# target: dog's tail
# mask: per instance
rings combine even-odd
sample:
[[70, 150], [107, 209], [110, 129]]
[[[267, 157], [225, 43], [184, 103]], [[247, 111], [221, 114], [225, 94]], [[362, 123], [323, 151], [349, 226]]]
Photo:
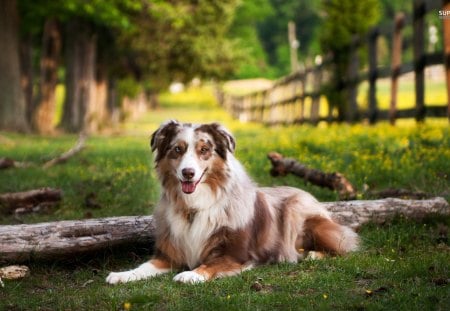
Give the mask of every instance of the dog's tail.
[[359, 237], [353, 230], [348, 227], [340, 225], [330, 219], [318, 216], [312, 217], [306, 220], [304, 224], [305, 236], [304, 246], [305, 250], [323, 251], [329, 253], [340, 255], [357, 250], [359, 246]]

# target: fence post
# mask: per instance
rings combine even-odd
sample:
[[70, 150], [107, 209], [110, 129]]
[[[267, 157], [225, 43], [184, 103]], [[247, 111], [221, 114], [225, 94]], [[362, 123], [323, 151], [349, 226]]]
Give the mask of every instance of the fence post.
[[398, 83], [398, 79], [400, 75], [401, 71], [402, 42], [402, 30], [404, 26], [405, 16], [403, 12], [401, 12], [396, 14], [394, 29], [392, 46], [391, 65], [391, 94], [389, 114], [389, 118], [391, 125], [395, 125], [395, 121], [397, 114], [397, 103]]
[[300, 78], [300, 84], [301, 82], [300, 89], [300, 101], [299, 99], [300, 108], [299, 123], [303, 123], [305, 115], [304, 116], [305, 106], [305, 97], [307, 78], [307, 73], [309, 69], [306, 64], [303, 71], [302, 72]]
[[265, 110], [268, 100], [268, 90], [264, 90], [261, 95], [262, 96], [260, 109], [259, 114], [260, 112], [260, 119], [261, 123], [264, 123], [264, 118]]
[[413, 7], [413, 43], [415, 82], [415, 90], [416, 120], [420, 122], [424, 120], [425, 115], [424, 94], [424, 70], [425, 66], [424, 43], [424, 26], [425, 4], [424, 0], [414, 0]]
[[312, 92], [311, 111], [311, 115], [310, 117], [312, 124], [317, 125], [319, 121], [320, 103], [320, 91], [322, 80], [322, 67], [321, 62], [322, 61], [317, 58], [316, 57], [315, 66], [313, 70], [313, 87]]
[[376, 94], [376, 81], [378, 77], [377, 62], [377, 42], [379, 35], [379, 28], [375, 27], [371, 31], [369, 35], [368, 49], [369, 57], [369, 116], [369, 123], [373, 125], [376, 121], [378, 116], [378, 112]]
[[[444, 46], [444, 60], [446, 72], [447, 99], [447, 116], [450, 123], [450, 19], [445, 17], [443, 17]], [[443, 0], [443, 10], [449, 12], [450, 10], [450, 0]]]

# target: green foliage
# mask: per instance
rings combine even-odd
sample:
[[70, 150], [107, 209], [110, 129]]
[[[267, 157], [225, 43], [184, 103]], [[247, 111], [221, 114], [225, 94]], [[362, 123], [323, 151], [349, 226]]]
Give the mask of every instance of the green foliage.
[[226, 38], [236, 4], [236, 0], [220, 1], [204, 1], [193, 3], [188, 3], [181, 1], [166, 2], [162, 1], [155, 1], [144, 5], [144, 9], [133, 12], [130, 16], [131, 23], [136, 26], [130, 31], [119, 33], [118, 42], [121, 51], [129, 67], [136, 68], [135, 75], [138, 80], [150, 80], [147, 84], [154, 90], [161, 90], [174, 80], [186, 82], [196, 76], [212, 78], [224, 78], [230, 75], [235, 69], [234, 61], [235, 55], [233, 43]]
[[[237, 144], [237, 156], [255, 180], [263, 186], [290, 185], [310, 191], [321, 200], [332, 201], [338, 197], [331, 191], [307, 184], [297, 177], [274, 178], [269, 175], [270, 164], [266, 157], [267, 152], [275, 150], [323, 171], [340, 171], [356, 185], [363, 199], [369, 196], [363, 189], [405, 188], [445, 196], [449, 201], [450, 131], [447, 121], [428, 120], [420, 126], [408, 121], [399, 122], [396, 128], [384, 123], [369, 127], [365, 125], [297, 126], [268, 128], [255, 124], [242, 124], [232, 119], [216, 105], [211, 90], [193, 88], [184, 93], [161, 96], [161, 109], [142, 116], [137, 122], [124, 124], [122, 135], [89, 137], [85, 150], [64, 164], [45, 170], [37, 166], [32, 168], [2, 170], [0, 176], [0, 193], [25, 190], [47, 186], [63, 188], [63, 202], [49, 214], [22, 216], [20, 222], [28, 223], [64, 219], [149, 214], [159, 198], [159, 188], [153, 168], [149, 147], [149, 136], [164, 120], [176, 118], [187, 122], [222, 122], [235, 133]], [[450, 302], [448, 278], [450, 257], [448, 237], [449, 217], [437, 216], [418, 223], [399, 217], [394, 222], [381, 225], [370, 224], [361, 228], [362, 250], [348, 256], [317, 261], [304, 261], [297, 264], [281, 264], [255, 268], [236, 277], [225, 278], [194, 286], [172, 282], [175, 272], [149, 280], [115, 286], [108, 285], [103, 281], [109, 271], [125, 270], [142, 263], [149, 255], [147, 251], [125, 249], [100, 253], [93, 257], [81, 257], [72, 260], [30, 264], [31, 275], [25, 279], [5, 282], [5, 287], [0, 289], [0, 310], [33, 310], [37, 309], [60, 310], [119, 310], [129, 307], [133, 310], [328, 310], [445, 310]], [[0, 156], [8, 156], [17, 160], [41, 163], [69, 149], [77, 138], [73, 136], [41, 137], [1, 132], [0, 137]], [[85, 196], [94, 192], [100, 208], [85, 206]], [[1, 219], [2, 224], [18, 222], [12, 215]], [[258, 292], [253, 285], [257, 281], [263, 286]]]
[[348, 109], [348, 104], [345, 91], [341, 90], [348, 75], [348, 69], [351, 57], [350, 46], [355, 36], [362, 36], [366, 34], [370, 28], [378, 22], [380, 15], [380, 6], [378, 0], [370, 0], [366, 1], [350, 0], [341, 1], [337, 0], [323, 1], [323, 11], [325, 15], [320, 35], [321, 48], [324, 53], [332, 55], [332, 75], [331, 80], [325, 88], [327, 94], [328, 102], [334, 106], [337, 106], [340, 120], [344, 120], [346, 114]]
[[118, 81], [117, 85], [117, 89], [120, 95], [122, 96], [126, 96], [130, 98], [134, 98], [138, 96], [138, 95], [142, 90], [142, 85], [133, 79], [129, 77], [126, 77]]
[[366, 34], [368, 30], [378, 22], [380, 15], [380, 6], [379, 1], [375, 0], [362, 1], [352, 0], [338, 1], [340, 0], [332, 0], [323, 2], [323, 9], [325, 16], [321, 31], [321, 40], [323, 52], [330, 51], [334, 53], [343, 52], [350, 44], [353, 36]]
[[[289, 55], [282, 54], [278, 52], [281, 47], [289, 48], [287, 33], [287, 25], [289, 21], [293, 21], [296, 25], [296, 32], [297, 37], [300, 42], [299, 53], [299, 59], [304, 60], [309, 56], [314, 55], [320, 51], [311, 49], [314, 45], [316, 30], [320, 28], [319, 9], [320, 1], [290, 1], [270, 0], [275, 13], [269, 17], [258, 28], [268, 55], [270, 64], [276, 65], [281, 73], [285, 74], [290, 71], [289, 64]], [[285, 58], [280, 58], [281, 54]]]
[[131, 78], [156, 92], [164, 88], [173, 80], [188, 81], [194, 77], [223, 79], [229, 77], [236, 69], [237, 54], [235, 45], [227, 36], [238, 0], [216, 1], [198, 1], [193, 2], [179, 1], [123, 0], [102, 1], [98, 0], [92, 1], [76, 0], [60, 1], [38, 0], [36, 1], [19, 1], [22, 22], [21, 26], [24, 34], [33, 34], [35, 41], [39, 42], [44, 22], [46, 18], [55, 18], [64, 26], [68, 21], [76, 20], [81, 24], [87, 24], [98, 42], [98, 58], [111, 80]]
[[273, 15], [273, 9], [269, 0], [259, 0], [255, 1], [241, 1], [237, 9], [228, 35], [236, 41], [236, 45], [241, 53], [241, 59], [239, 63], [239, 67], [236, 73], [236, 78], [242, 78], [265, 77], [273, 75], [272, 69], [267, 62], [266, 52], [263, 48], [262, 43], [265, 37], [260, 38], [258, 31], [258, 25], [264, 22], [268, 16]]

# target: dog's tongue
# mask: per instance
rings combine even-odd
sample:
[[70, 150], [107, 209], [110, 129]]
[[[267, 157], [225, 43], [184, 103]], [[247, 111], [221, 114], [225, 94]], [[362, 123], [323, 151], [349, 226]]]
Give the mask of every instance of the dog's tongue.
[[182, 187], [182, 191], [187, 194], [190, 194], [194, 192], [196, 188], [196, 183], [192, 182], [181, 182]]

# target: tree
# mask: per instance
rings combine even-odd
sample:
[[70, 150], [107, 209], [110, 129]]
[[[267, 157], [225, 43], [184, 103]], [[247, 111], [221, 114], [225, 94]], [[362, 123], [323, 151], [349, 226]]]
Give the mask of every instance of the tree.
[[[89, 1], [79, 0], [54, 1], [49, 0], [19, 1], [22, 41], [22, 72], [18, 66], [18, 43], [7, 44], [8, 49], [3, 49], [2, 70], [16, 76], [5, 80], [9, 93], [3, 92], [18, 102], [7, 100], [9, 115], [2, 112], [2, 118], [27, 125], [15, 110], [25, 105], [20, 87], [10, 87], [14, 81], [20, 81], [20, 72], [27, 82], [26, 87], [27, 101], [31, 116], [27, 118], [39, 132], [50, 132], [53, 128], [56, 85], [62, 77], [65, 83], [65, 100], [60, 128], [69, 132], [96, 131], [107, 118], [107, 111], [128, 96], [140, 94], [156, 94], [175, 80], [186, 82], [194, 77], [223, 79], [231, 76], [236, 68], [237, 45], [227, 36], [238, 0], [215, 1], [211, 0], [201, 1], [112, 0], [108, 1], [96, 0]], [[10, 14], [11, 8], [16, 9], [16, 1], [5, 1], [1, 2], [3, 8], [8, 8], [7, 18], [2, 18], [2, 23], [7, 22], [18, 28], [17, 14]], [[0, 30], [5, 37], [15, 33], [16, 42], [18, 29], [12, 31], [5, 26]], [[17, 124], [7, 126], [18, 129]], [[9, 42], [6, 37], [2, 42]]]
[[268, 63], [276, 68], [277, 75], [285, 75], [290, 72], [289, 44], [287, 36], [287, 27], [289, 21], [293, 21], [296, 25], [296, 35], [300, 42], [299, 53], [299, 58], [304, 60], [308, 57], [320, 52], [317, 43], [318, 31], [321, 30], [320, 17], [319, 19], [320, 0], [310, 1], [301, 1], [295, 0], [291, 1], [279, 0], [269, 0], [274, 12], [258, 24], [258, 33], [267, 54]]
[[322, 51], [326, 54], [332, 53], [332, 66], [331, 70], [332, 74], [331, 80], [327, 88], [327, 92], [328, 102], [332, 105], [337, 107], [339, 120], [345, 120], [350, 121], [349, 104], [344, 88], [348, 74], [351, 59], [350, 46], [354, 37], [366, 34], [370, 27], [378, 21], [380, 14], [379, 2], [375, 0], [357, 1], [359, 0], [329, 0], [323, 2], [323, 11], [325, 16], [322, 25], [320, 38]]
[[268, 17], [273, 15], [274, 11], [269, 0], [256, 0], [254, 1], [242, 1], [237, 8], [229, 32], [229, 37], [235, 41], [240, 54], [238, 55], [239, 61], [236, 76], [238, 78], [269, 77], [273, 77], [273, 69], [268, 63], [267, 55], [258, 32], [258, 26], [265, 21]]
[[58, 80], [58, 69], [60, 56], [61, 52], [62, 40], [58, 21], [54, 18], [48, 18], [45, 22], [42, 38], [42, 42], [40, 68], [40, 83], [38, 97], [33, 112], [32, 120], [34, 129], [41, 133], [49, 133], [53, 131], [54, 123], [54, 117], [56, 106], [56, 88]]
[[158, 1], [147, 3], [141, 9], [130, 14], [130, 21], [133, 26], [129, 31], [120, 33], [118, 37], [118, 46], [123, 62], [122, 70], [129, 73], [126, 77], [132, 77], [138, 82], [144, 85], [144, 89], [155, 98], [157, 93], [168, 86], [171, 81], [189, 82], [193, 77], [222, 79], [230, 77], [234, 73], [236, 66], [236, 58], [235, 45], [227, 38], [227, 34], [237, 2], [236, 0], [218, 1], [213, 0], [196, 2], [174, 1], [170, 2]]
[[16, 0], [0, 0], [0, 42], [1, 46], [0, 51], [0, 129], [20, 131], [29, 131], [26, 121], [26, 114], [25, 99], [23, 91], [21, 87], [20, 79], [19, 44], [19, 24], [17, 6]]
[[95, 72], [96, 50], [96, 36], [89, 24], [78, 19], [67, 22], [66, 45], [66, 96], [64, 104], [63, 114], [60, 126], [68, 132], [78, 132], [87, 129], [89, 123], [90, 109], [92, 104], [95, 99]]

